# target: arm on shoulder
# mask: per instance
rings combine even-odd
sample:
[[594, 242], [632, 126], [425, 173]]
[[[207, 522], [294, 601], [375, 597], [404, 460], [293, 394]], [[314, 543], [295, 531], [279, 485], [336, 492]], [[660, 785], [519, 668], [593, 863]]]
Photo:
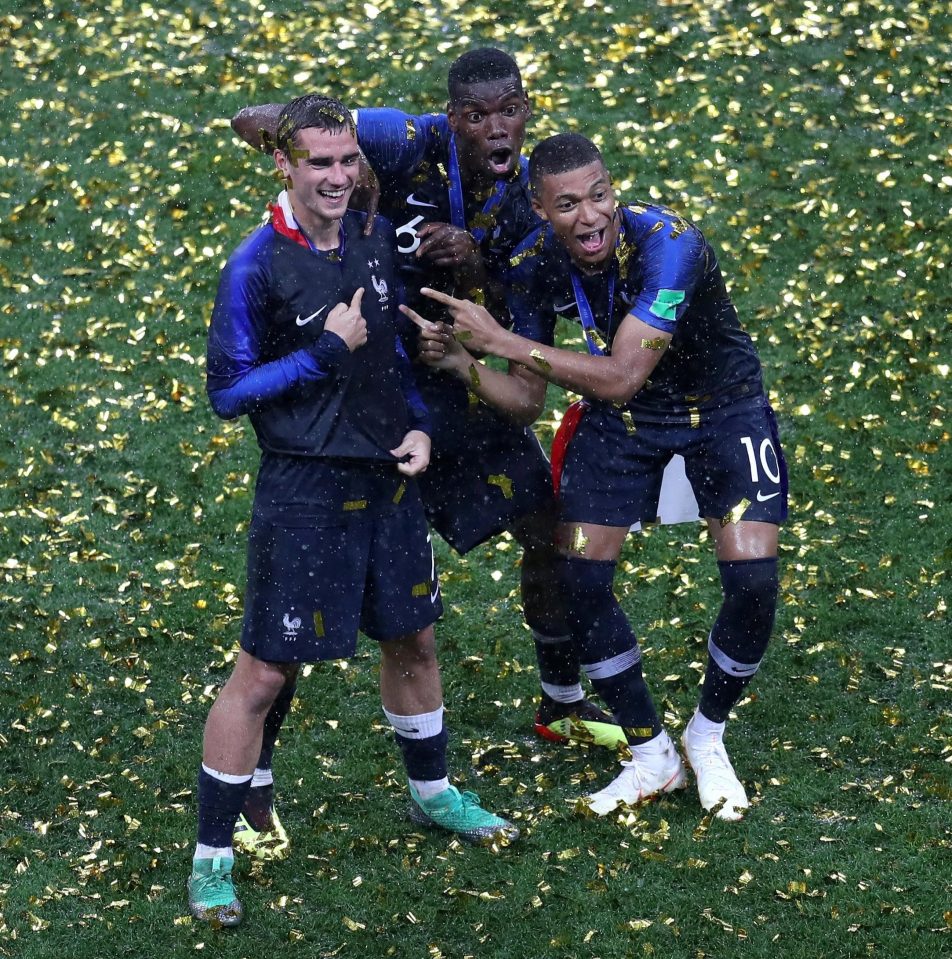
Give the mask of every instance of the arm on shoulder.
[[280, 115], [285, 104], [269, 103], [260, 105], [254, 105], [242, 108], [231, 120], [231, 127], [238, 136], [258, 151], [269, 154], [274, 151], [274, 140]]

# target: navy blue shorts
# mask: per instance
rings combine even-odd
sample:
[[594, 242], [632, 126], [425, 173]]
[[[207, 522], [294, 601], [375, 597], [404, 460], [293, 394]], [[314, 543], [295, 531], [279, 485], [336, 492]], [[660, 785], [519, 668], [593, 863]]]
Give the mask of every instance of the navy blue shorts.
[[431, 543], [416, 483], [401, 476], [393, 466], [376, 467], [335, 464], [320, 460], [286, 469], [277, 459], [262, 462], [248, 542], [248, 571], [241, 647], [257, 658], [272, 662], [306, 662], [350, 657], [356, 649], [358, 629], [379, 642], [410, 635], [433, 623], [443, 612]]
[[481, 543], [505, 530], [512, 530], [524, 516], [552, 507], [553, 495], [549, 464], [541, 445], [531, 429], [518, 426], [500, 416], [481, 403], [446, 403], [436, 404], [427, 399], [434, 425], [430, 465], [419, 479], [426, 515], [432, 527], [460, 554], [466, 553]]
[[560, 520], [566, 522], [619, 527], [656, 520], [663, 470], [673, 454], [684, 456], [687, 477], [695, 493], [701, 516], [781, 524], [787, 516], [787, 473], [773, 412], [764, 397], [740, 400], [716, 410], [702, 410], [697, 427], [634, 421], [632, 433], [617, 410], [595, 405], [585, 412], [569, 444], [562, 473], [560, 496]]

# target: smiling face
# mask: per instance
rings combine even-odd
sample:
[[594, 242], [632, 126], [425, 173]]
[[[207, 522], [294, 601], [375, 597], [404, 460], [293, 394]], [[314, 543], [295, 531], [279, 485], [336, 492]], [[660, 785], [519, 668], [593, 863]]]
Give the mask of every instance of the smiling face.
[[[316, 127], [305, 127], [295, 134], [289, 156], [284, 150], [275, 150], [275, 163], [286, 179], [292, 210], [299, 225], [320, 248], [333, 248], [337, 243], [337, 227], [346, 209], [358, 178], [359, 149], [355, 135], [346, 128], [336, 132]], [[324, 241], [333, 243], [330, 247], [321, 246]]]
[[519, 77], [462, 85], [447, 110], [450, 127], [456, 135], [459, 161], [464, 180], [469, 183], [494, 181], [512, 176], [518, 168], [528, 120], [530, 113], [527, 97], [522, 88]]
[[616, 212], [616, 201], [608, 173], [601, 161], [595, 161], [565, 172], [544, 174], [534, 194], [533, 207], [540, 216], [551, 224], [556, 236], [569, 253], [576, 266], [584, 272], [596, 272], [605, 266], [613, 256], [619, 228]]

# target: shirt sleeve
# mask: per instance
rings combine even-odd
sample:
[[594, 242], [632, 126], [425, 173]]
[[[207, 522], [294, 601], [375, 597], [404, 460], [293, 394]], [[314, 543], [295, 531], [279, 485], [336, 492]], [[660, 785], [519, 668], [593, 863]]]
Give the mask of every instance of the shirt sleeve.
[[343, 340], [332, 332], [324, 331], [313, 345], [272, 361], [260, 363], [261, 339], [269, 319], [266, 275], [254, 247], [245, 244], [228, 263], [222, 273], [208, 334], [206, 388], [212, 407], [218, 416], [229, 419], [248, 413], [284, 396], [299, 386], [320, 381], [328, 377], [349, 350]]
[[446, 117], [440, 114], [430, 114], [414, 116], [393, 108], [366, 108], [355, 111], [359, 145], [377, 174], [381, 176], [399, 175], [414, 170], [423, 159], [432, 141], [446, 123]]
[[673, 333], [679, 320], [690, 307], [692, 297], [705, 275], [707, 263], [707, 245], [701, 233], [693, 226], [677, 234], [670, 228], [659, 229], [643, 239], [638, 258], [643, 280], [629, 313], [650, 326], [668, 333]]

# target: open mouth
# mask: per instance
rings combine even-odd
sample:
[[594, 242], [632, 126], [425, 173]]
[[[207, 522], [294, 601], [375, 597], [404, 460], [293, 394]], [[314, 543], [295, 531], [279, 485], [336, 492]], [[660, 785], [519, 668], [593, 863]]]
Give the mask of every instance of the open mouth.
[[576, 236], [579, 244], [586, 253], [593, 254], [599, 252], [603, 245], [606, 231], [605, 228]]
[[508, 173], [510, 168], [513, 152], [511, 148], [507, 147], [503, 147], [491, 151], [489, 155], [489, 164], [494, 174], [500, 175]]
[[329, 201], [333, 202], [344, 197], [347, 191], [344, 188], [339, 190], [329, 191], [318, 191], [319, 195]]

